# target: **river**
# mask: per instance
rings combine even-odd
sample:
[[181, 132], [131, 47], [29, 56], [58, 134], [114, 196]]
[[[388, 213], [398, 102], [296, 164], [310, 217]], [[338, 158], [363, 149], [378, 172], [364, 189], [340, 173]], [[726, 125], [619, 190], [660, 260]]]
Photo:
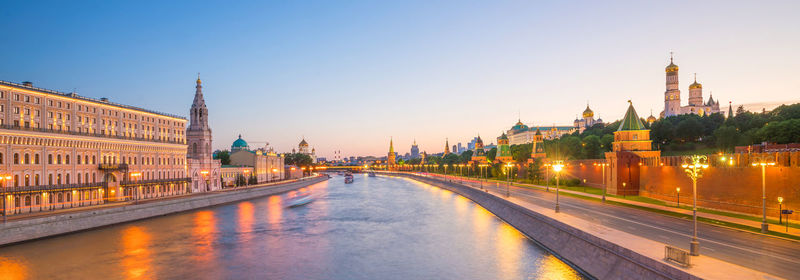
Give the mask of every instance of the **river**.
[[314, 194], [315, 201], [302, 207], [284, 208], [288, 194], [272, 196], [54, 237], [0, 248], [0, 278], [5, 279], [581, 279], [582, 275], [534, 243], [518, 231], [473, 202], [452, 192], [408, 179], [357, 174], [354, 184], [344, 184], [341, 176], [306, 188]]

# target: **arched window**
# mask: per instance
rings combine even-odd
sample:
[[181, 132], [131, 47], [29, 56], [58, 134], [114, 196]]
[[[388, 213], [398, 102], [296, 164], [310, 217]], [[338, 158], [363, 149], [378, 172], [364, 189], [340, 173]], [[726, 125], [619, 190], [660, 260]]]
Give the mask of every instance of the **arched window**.
[[70, 175], [68, 172], [65, 177], [65, 182], [66, 184], [70, 184]]
[[58, 202], [61, 203], [63, 202], [63, 195], [62, 193], [58, 193]]
[[76, 177], [77, 177], [77, 183], [80, 184], [81, 184], [82, 178], [80, 175], [80, 173], [78, 173]]
[[25, 196], [25, 204], [23, 205], [27, 206], [30, 206], [31, 204], [31, 198], [28, 194], [28, 196]]
[[36, 186], [40, 185], [40, 176], [39, 174], [35, 174], [34, 176], [35, 180], [33, 181], [35, 181], [35, 185], [38, 185]]
[[36, 197], [35, 195], [35, 205], [40, 205], [41, 203], [41, 198], [38, 194]]
[[96, 164], [96, 156], [92, 156], [92, 164]]
[[65, 164], [70, 164], [70, 157], [69, 155], [65, 155]]
[[38, 164], [36, 165], [40, 164], [40, 156], [39, 154], [35, 154], [34, 157], [34, 164]]
[[19, 175], [14, 175], [14, 180], [13, 178], [14, 182], [13, 183], [15, 187], [18, 187], [19, 185]]
[[48, 157], [48, 164], [53, 164], [53, 158], [52, 154], [49, 154]]
[[85, 164], [89, 164], [89, 159], [88, 155], [85, 155], [84, 158], [84, 162]]
[[87, 172], [84, 177], [85, 177], [85, 183], [89, 183], [89, 173]]
[[58, 155], [57, 156], [57, 164], [62, 164], [62, 158], [60, 154]]
[[72, 197], [71, 194], [72, 193], [67, 192], [66, 195], [66, 202], [70, 202]]
[[0, 164], [3, 164], [3, 153], [0, 153]]
[[79, 154], [76, 158], [77, 160], [77, 164], [81, 164], [81, 157]]
[[28, 153], [24, 154], [24, 159], [23, 163], [26, 164], [30, 164], [30, 154], [26, 154]]
[[14, 153], [13, 158], [13, 163], [15, 164], [19, 164], [19, 155], [18, 153]]
[[52, 185], [53, 183], [53, 176], [52, 174], [48, 174], [48, 185]]
[[24, 185], [26, 186], [30, 186], [30, 175], [26, 174], [24, 178]]

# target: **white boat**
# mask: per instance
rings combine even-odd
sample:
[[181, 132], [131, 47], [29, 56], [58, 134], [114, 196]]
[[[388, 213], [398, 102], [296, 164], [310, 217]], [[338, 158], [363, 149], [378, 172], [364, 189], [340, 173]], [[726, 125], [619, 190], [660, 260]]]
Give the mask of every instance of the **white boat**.
[[313, 198], [310, 193], [302, 193], [290, 198], [287, 202], [287, 206], [288, 208], [301, 206], [309, 203], [313, 201]]
[[376, 177], [376, 173], [374, 171], [370, 171], [368, 174], [369, 177]]
[[347, 173], [346, 175], [345, 173], [345, 181], [343, 181], [347, 184], [353, 183], [354, 182], [354, 178], [352, 174], [351, 173]]

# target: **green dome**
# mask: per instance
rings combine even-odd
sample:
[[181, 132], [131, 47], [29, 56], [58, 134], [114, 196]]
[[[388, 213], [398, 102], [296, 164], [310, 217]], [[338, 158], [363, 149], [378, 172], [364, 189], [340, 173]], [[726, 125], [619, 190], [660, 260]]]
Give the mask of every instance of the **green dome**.
[[232, 150], [245, 149], [246, 149], [249, 147], [248, 143], [244, 140], [243, 140], [241, 135], [239, 135], [239, 138], [233, 142], [232, 146], [231, 147]]
[[530, 128], [529, 127], [523, 124], [520, 119], [520, 121], [513, 126], [512, 129], [513, 130], [516, 132], [521, 132], [526, 131]]

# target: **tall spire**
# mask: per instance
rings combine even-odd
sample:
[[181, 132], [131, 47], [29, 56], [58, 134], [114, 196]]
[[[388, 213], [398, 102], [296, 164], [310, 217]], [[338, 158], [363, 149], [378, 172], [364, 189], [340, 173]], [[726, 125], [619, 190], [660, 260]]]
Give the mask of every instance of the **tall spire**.
[[619, 127], [617, 131], [634, 130], [645, 130], [646, 128], [642, 123], [632, 104], [631, 100], [628, 100], [629, 106], [624, 117], [623, 118]]
[[393, 139], [394, 138], [390, 137], [390, 142], [389, 153], [394, 153], [393, 144]]
[[729, 101], [729, 107], [728, 114], [728, 118], [732, 118], [734, 115], [733, 116], [732, 105], [732, 101]]
[[450, 139], [446, 138], [446, 141], [444, 153], [445, 155], [450, 153], [449, 140]]

